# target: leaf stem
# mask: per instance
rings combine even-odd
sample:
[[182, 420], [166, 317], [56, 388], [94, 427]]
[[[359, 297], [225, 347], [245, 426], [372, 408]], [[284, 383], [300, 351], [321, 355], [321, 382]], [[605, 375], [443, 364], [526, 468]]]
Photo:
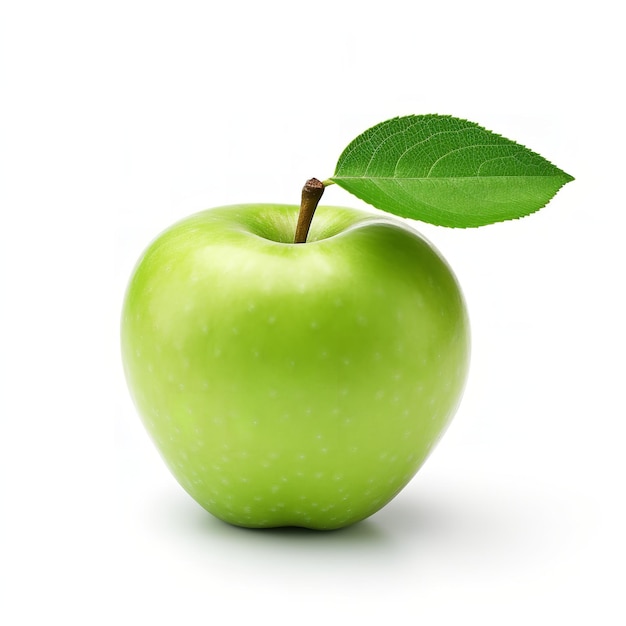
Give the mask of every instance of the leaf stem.
[[306, 241], [310, 227], [315, 211], [324, 191], [325, 186], [322, 182], [315, 178], [311, 178], [305, 184], [302, 190], [301, 204], [295, 236], [294, 243], [306, 243]]

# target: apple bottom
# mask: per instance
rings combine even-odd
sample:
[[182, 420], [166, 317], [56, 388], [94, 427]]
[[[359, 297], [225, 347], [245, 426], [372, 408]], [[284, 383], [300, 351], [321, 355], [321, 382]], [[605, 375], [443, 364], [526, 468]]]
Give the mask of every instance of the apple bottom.
[[255, 528], [287, 526], [327, 529], [344, 527], [370, 516], [392, 499], [413, 477], [449, 424], [461, 397], [469, 362], [469, 328], [464, 301], [452, 271], [432, 245], [401, 222], [350, 209], [318, 207], [307, 244], [289, 244], [298, 208], [278, 205], [243, 205], [207, 211], [176, 224], [153, 242], [136, 267], [125, 299], [122, 323], [123, 360], [130, 390], [145, 425], [173, 475], [194, 499], [216, 517], [234, 525]]

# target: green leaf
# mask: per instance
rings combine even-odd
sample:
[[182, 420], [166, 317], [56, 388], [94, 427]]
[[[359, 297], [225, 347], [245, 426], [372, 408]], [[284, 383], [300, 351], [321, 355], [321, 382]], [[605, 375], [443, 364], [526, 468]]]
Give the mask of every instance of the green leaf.
[[454, 227], [474, 227], [525, 216], [545, 206], [561, 187], [573, 178], [539, 155], [519, 144], [487, 130], [472, 122], [449, 116], [421, 115], [395, 118], [381, 123], [364, 132], [351, 142], [339, 158], [334, 176], [330, 180], [375, 207], [397, 215], [438, 225]]

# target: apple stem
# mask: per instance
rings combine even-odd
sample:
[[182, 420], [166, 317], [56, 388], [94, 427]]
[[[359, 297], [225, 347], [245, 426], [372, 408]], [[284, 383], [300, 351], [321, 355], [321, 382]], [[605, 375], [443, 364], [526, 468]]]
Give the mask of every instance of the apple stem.
[[302, 195], [301, 204], [295, 236], [294, 243], [306, 243], [309, 230], [315, 211], [324, 191], [325, 186], [322, 182], [315, 178], [311, 178], [305, 184], [302, 190]]

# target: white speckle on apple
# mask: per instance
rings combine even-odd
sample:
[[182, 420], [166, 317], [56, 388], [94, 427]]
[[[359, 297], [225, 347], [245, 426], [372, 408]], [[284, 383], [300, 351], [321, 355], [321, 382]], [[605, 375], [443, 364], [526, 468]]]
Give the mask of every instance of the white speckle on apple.
[[180, 391], [184, 391], [185, 387], [186, 386], [182, 383], [179, 383], [178, 388]]
[[276, 493], [280, 490], [280, 486], [275, 484], [271, 486], [270, 491], [275, 494]]
[[413, 471], [415, 470], [408, 470], [402, 477], [402, 482], [408, 482], [413, 476], [415, 472]]
[[310, 327], [312, 330], [316, 330], [319, 328], [319, 324], [317, 320], [314, 320], [310, 322]]
[[238, 327], [232, 327], [231, 330], [232, 334], [237, 335], [239, 334], [239, 330]]
[[267, 318], [267, 323], [271, 325], [273, 325], [276, 321], [276, 317], [273, 315], [272, 315]]

